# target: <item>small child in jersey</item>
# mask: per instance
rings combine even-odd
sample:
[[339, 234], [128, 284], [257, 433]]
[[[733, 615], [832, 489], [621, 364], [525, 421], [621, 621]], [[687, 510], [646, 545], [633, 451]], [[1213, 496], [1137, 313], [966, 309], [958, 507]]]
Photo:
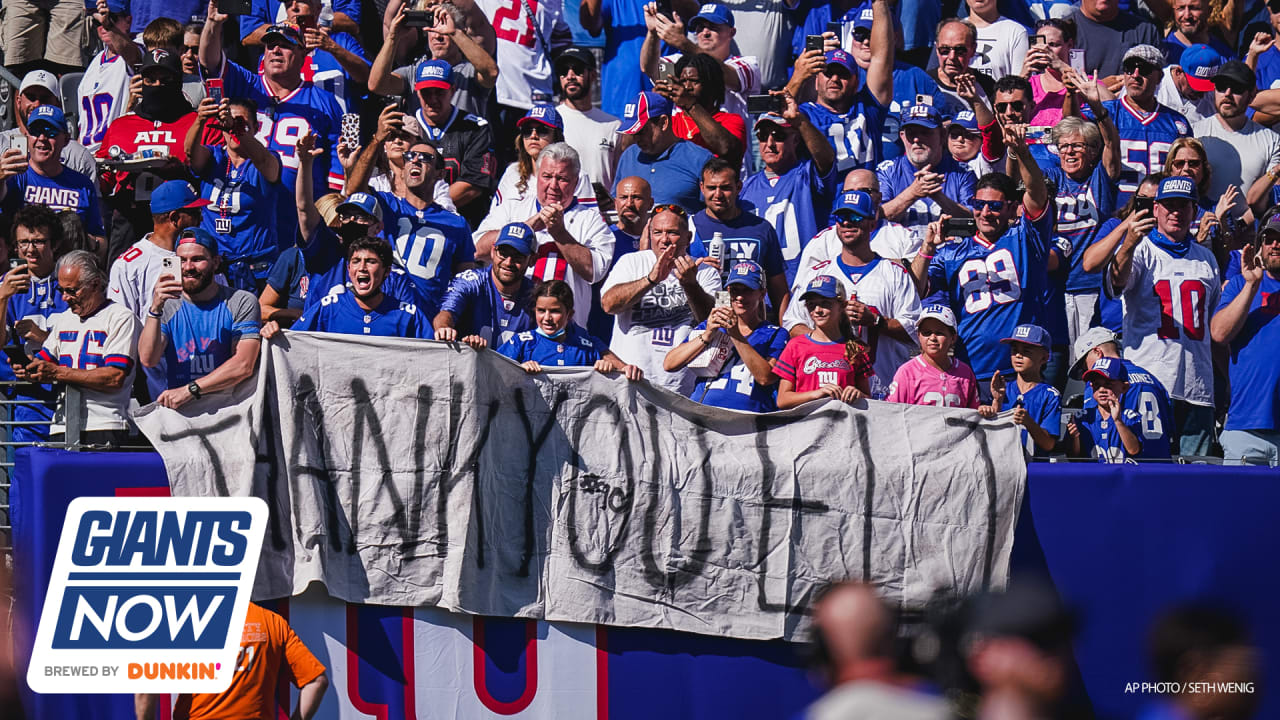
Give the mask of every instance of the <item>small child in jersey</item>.
[[979, 409], [977, 379], [969, 365], [952, 357], [951, 352], [957, 339], [957, 324], [953, 311], [947, 305], [935, 304], [923, 309], [916, 324], [921, 353], [902, 364], [896, 372], [885, 401], [919, 405]]
[[800, 299], [807, 308], [813, 330], [808, 334], [791, 338], [775, 364], [774, 372], [780, 379], [777, 397], [777, 408], [786, 409], [825, 397], [852, 403], [870, 393], [870, 380], [874, 375], [867, 347], [854, 332], [845, 311], [846, 299], [842, 285], [831, 275], [819, 275], [812, 279]]
[[571, 287], [563, 280], [552, 280], [539, 285], [533, 292], [535, 329], [516, 334], [498, 348], [498, 352], [520, 364], [528, 374], [541, 372], [544, 365], [557, 367], [592, 366], [600, 373], [620, 371], [630, 380], [642, 380], [643, 372], [635, 366], [626, 364], [601, 341], [593, 337], [572, 321], [574, 313], [574, 297]]
[[991, 379], [992, 408], [1001, 411], [1013, 410], [1012, 421], [1023, 428], [1021, 433], [1024, 446], [1033, 457], [1047, 457], [1057, 446], [1057, 430], [1060, 426], [1060, 397], [1057, 389], [1043, 381], [1042, 371], [1050, 356], [1051, 338], [1047, 330], [1032, 324], [1024, 324], [1016, 327], [1011, 336], [1000, 341], [1010, 346], [1011, 363], [1016, 377], [1011, 387], [999, 372]]
[[1123, 401], [1128, 385], [1128, 371], [1120, 358], [1102, 357], [1082, 377], [1090, 385], [1097, 405], [1086, 410], [1067, 424], [1067, 443], [1072, 455], [1093, 455], [1101, 463], [1120, 463], [1129, 458], [1139, 458], [1142, 453], [1142, 415], [1133, 407], [1125, 407]]

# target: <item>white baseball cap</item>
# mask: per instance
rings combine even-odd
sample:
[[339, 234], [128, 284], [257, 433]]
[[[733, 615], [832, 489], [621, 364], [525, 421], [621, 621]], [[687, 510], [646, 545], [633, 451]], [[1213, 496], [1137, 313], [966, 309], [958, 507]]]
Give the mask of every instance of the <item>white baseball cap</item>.
[[19, 92], [22, 93], [32, 87], [41, 87], [47, 90], [56, 98], [60, 100], [59, 85], [58, 78], [51, 72], [44, 70], [33, 70], [25, 75], [20, 85]]
[[940, 304], [934, 304], [924, 308], [917, 321], [917, 326], [926, 319], [931, 318], [937, 320], [953, 330], [957, 329], [957, 324], [955, 316], [950, 307]]

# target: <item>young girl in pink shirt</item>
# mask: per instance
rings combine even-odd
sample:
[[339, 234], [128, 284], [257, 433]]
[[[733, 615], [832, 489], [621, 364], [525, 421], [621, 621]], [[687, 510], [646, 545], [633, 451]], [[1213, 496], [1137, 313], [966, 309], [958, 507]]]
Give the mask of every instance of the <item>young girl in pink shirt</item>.
[[854, 332], [845, 312], [844, 289], [833, 276], [819, 275], [810, 282], [800, 300], [806, 304], [811, 320], [812, 333], [792, 338], [787, 344], [774, 367], [774, 372], [780, 379], [777, 397], [778, 409], [794, 407], [819, 398], [827, 397], [852, 403], [870, 393], [870, 379], [874, 374], [866, 346]]
[[968, 364], [949, 356], [957, 338], [956, 323], [953, 311], [947, 306], [935, 304], [924, 308], [917, 323], [917, 331], [922, 353], [912, 358], [898, 368], [885, 401], [921, 405], [980, 409], [977, 379]]

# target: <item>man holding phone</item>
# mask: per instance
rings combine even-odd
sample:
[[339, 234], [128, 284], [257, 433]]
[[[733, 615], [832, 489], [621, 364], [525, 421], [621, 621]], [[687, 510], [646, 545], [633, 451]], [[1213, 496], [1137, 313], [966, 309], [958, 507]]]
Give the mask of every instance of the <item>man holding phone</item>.
[[61, 156], [70, 139], [64, 115], [56, 105], [42, 105], [35, 108], [27, 119], [27, 153], [24, 158], [16, 148], [10, 148], [0, 158], [0, 208], [12, 212], [22, 205], [40, 204], [55, 210], [73, 210], [79, 215], [87, 234], [99, 244], [106, 235], [102, 219], [98, 189], [94, 180], [65, 166]]
[[684, 54], [704, 53], [718, 61], [724, 77], [725, 93], [724, 110], [742, 116], [747, 122], [746, 96], [760, 91], [760, 70], [757, 58], [733, 54], [733, 39], [736, 31], [732, 12], [720, 4], [706, 3], [688, 24], [688, 30], [695, 34], [696, 40], [690, 41], [680, 20], [658, 14], [655, 4], [646, 5], [646, 24], [648, 29], [641, 52], [641, 67], [651, 80], [657, 82], [661, 47], [664, 42], [679, 52], [663, 57], [674, 62]]
[[[33, 70], [24, 76], [18, 92], [14, 97], [14, 119], [16, 126], [0, 133], [0, 152], [11, 147], [26, 149], [28, 128], [25, 121], [38, 106], [50, 105], [62, 108], [58, 77], [46, 70]], [[68, 141], [61, 154], [61, 158], [65, 166], [90, 178], [96, 177], [97, 167], [92, 153], [77, 140], [73, 138]]]

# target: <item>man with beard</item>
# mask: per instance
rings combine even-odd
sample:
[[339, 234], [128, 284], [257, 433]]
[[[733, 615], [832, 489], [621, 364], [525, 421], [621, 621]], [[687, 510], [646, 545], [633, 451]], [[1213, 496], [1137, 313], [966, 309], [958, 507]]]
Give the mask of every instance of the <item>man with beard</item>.
[[198, 227], [182, 232], [175, 252], [180, 262], [180, 279], [167, 273], [160, 276], [154, 288], [138, 344], [139, 360], [144, 367], [155, 368], [163, 364], [167, 376], [166, 389], [155, 399], [161, 406], [176, 409], [205, 394], [231, 389], [254, 373], [258, 359], [260, 342], [259, 331], [260, 308], [256, 297], [247, 291], [229, 288], [214, 281], [219, 259], [217, 237]]
[[[618, 182], [614, 205], [618, 218], [618, 223], [609, 227], [615, 238], [614, 254], [606, 278], [622, 257], [641, 249], [641, 240], [651, 211], [654, 205], [650, 185], [640, 177], [625, 177]], [[611, 338], [615, 319], [603, 310], [600, 302], [601, 284], [596, 284], [592, 286], [593, 300], [587, 327], [592, 336], [598, 338]]]
[[[316, 136], [308, 135], [297, 141], [296, 152], [301, 162], [295, 196], [301, 251], [307, 276], [307, 288], [304, 310], [319, 302], [327, 295], [344, 292], [349, 278], [346, 247], [350, 242], [363, 237], [378, 237], [383, 229], [382, 210], [376, 198], [364, 192], [354, 193], [337, 207], [338, 227], [332, 228], [323, 222], [313, 196], [310, 164], [324, 152], [315, 148]], [[402, 268], [394, 267], [386, 280], [385, 291], [402, 302], [420, 304], [421, 300], [412, 281]]]
[[1151, 173], [1163, 170], [1168, 150], [1177, 138], [1192, 135], [1191, 127], [1185, 116], [1158, 102], [1156, 95], [1163, 73], [1164, 57], [1153, 45], [1139, 45], [1128, 49], [1122, 60], [1124, 97], [1102, 102], [1105, 112], [1101, 118], [1090, 112], [1085, 113], [1087, 119], [1100, 121], [1110, 117], [1116, 125], [1121, 143], [1123, 168], [1119, 178], [1119, 190], [1116, 200], [1117, 207], [1125, 205], [1143, 177]]
[[593, 106], [592, 92], [598, 78], [595, 56], [588, 50], [576, 47], [565, 50], [555, 61], [555, 69], [561, 92], [562, 100], [557, 109], [564, 123], [565, 141], [578, 152], [584, 173], [590, 178], [598, 196], [606, 195], [614, 180], [613, 172], [618, 158], [617, 132], [620, 125], [619, 119]]
[[701, 168], [713, 156], [711, 152], [695, 143], [683, 140], [674, 133], [671, 101], [655, 92], [641, 92], [634, 102], [627, 104], [620, 133], [634, 136], [634, 144], [624, 150], [619, 160], [615, 177], [620, 178], [632, 176], [644, 178], [650, 185], [654, 200], [659, 204], [674, 203], [691, 213], [701, 207], [699, 181]]
[[523, 223], [515, 222], [502, 227], [493, 243], [492, 264], [482, 269], [467, 270], [453, 279], [433, 323], [435, 339], [448, 342], [462, 342], [478, 350], [485, 347], [499, 347], [516, 334], [536, 328], [531, 301], [534, 283], [525, 276], [534, 257], [536, 240], [533, 229]]
[[[852, 170], [845, 178], [840, 192], [859, 191], [870, 196], [876, 215], [876, 223], [871, 234], [870, 244], [873, 252], [880, 257], [909, 263], [919, 249], [919, 243], [903, 226], [885, 220], [881, 209], [883, 200], [878, 179], [874, 171], [862, 169]], [[807, 286], [808, 280], [819, 274], [842, 252], [842, 245], [837, 231], [839, 225], [834, 223], [821, 231], [808, 242], [797, 266], [796, 280], [792, 285], [793, 292], [802, 292]]]
[[[900, 262], [881, 258], [872, 250], [871, 240], [876, 233], [879, 221], [872, 197], [864, 191], [850, 191], [842, 194], [833, 212], [836, 219], [835, 231], [842, 248], [831, 262], [820, 269], [802, 268], [793, 287], [802, 288], [817, 275], [830, 275], [842, 284], [848, 299], [845, 310], [854, 330], [868, 346], [875, 374], [871, 381], [871, 398], [882, 399], [888, 394], [887, 379], [893, 378], [898, 367], [910, 357], [916, 345], [915, 327], [921, 308], [920, 300], [910, 273]], [[810, 319], [803, 303], [792, 303], [781, 321], [793, 337], [810, 332]]]
[[1273, 213], [1264, 225], [1254, 244], [1247, 245], [1242, 253], [1241, 274], [1227, 281], [1211, 324], [1213, 340], [1231, 345], [1229, 373], [1231, 389], [1231, 401], [1221, 440], [1226, 461], [1276, 463], [1280, 457], [1280, 363], [1276, 363], [1275, 352], [1280, 343], [1280, 213]]
[[537, 257], [529, 272], [536, 281], [565, 280], [573, 290], [575, 307], [586, 309], [591, 299], [591, 286], [603, 280], [612, 260], [615, 241], [597, 208], [578, 203], [574, 193], [581, 176], [577, 152], [565, 143], [554, 143], [543, 148], [536, 159], [536, 193], [504, 201], [487, 216], [475, 233], [476, 259], [487, 259], [501, 228], [510, 223], [523, 223], [535, 231], [534, 243]]
[[[430, 319], [415, 304], [398, 300], [383, 292], [383, 285], [393, 266], [391, 246], [382, 238], [364, 237], [352, 241], [347, 247], [347, 266], [350, 291], [330, 295], [304, 312], [292, 326], [294, 331], [310, 331], [369, 336], [424, 338], [434, 337]], [[272, 320], [263, 327], [262, 336], [270, 340], [279, 330], [279, 325]]]
[[[1280, 134], [1250, 119], [1246, 114], [1257, 93], [1255, 73], [1243, 62], [1232, 60], [1223, 64], [1213, 78], [1214, 98], [1217, 113], [1192, 125], [1192, 134], [1201, 141], [1213, 167], [1207, 195], [1220, 198], [1230, 186], [1247, 190], [1249, 205], [1267, 206], [1274, 179], [1266, 178], [1266, 173], [1280, 162]], [[1231, 212], [1238, 219], [1246, 210], [1246, 204], [1238, 199]]]
[[[301, 161], [295, 151], [298, 140], [312, 132], [321, 140], [317, 145], [328, 158], [328, 162], [312, 163], [313, 187], [340, 191], [346, 174], [336, 154], [342, 108], [333, 94], [304, 79], [302, 70], [310, 64], [305, 42], [297, 27], [290, 25], [272, 25], [262, 37], [264, 48], [261, 73], [255, 73], [226, 59], [222, 50], [222, 30], [229, 16], [218, 11], [216, 0], [208, 5], [208, 17], [200, 39], [200, 63], [210, 76], [223, 79], [225, 97], [247, 97], [257, 104], [261, 129], [258, 138], [273, 152], [280, 156], [282, 167], [281, 184], [288, 189], [295, 188]], [[287, 202], [281, 202], [278, 231], [284, 237], [291, 236], [296, 216]]]
[[173, 257], [177, 241], [185, 230], [200, 226], [203, 215], [202, 209], [210, 202], [200, 198], [188, 182], [181, 180], [170, 180], [157, 187], [151, 195], [149, 205], [153, 230], [118, 257], [111, 266], [108, 296], [135, 313], [140, 322], [145, 321], [149, 300], [163, 267], [164, 258]]
[[[41, 348], [26, 367], [13, 367], [17, 379], [37, 383], [59, 383], [78, 386], [83, 398], [80, 442], [88, 444], [118, 444], [124, 440], [128, 426], [128, 407], [137, 354], [138, 320], [130, 310], [107, 299], [105, 292], [107, 279], [92, 253], [76, 249], [62, 257], [57, 264], [58, 284], [68, 309], [51, 317], [48, 333]], [[50, 429], [50, 440], [59, 441], [65, 434], [67, 408], [63, 394]]]
[[[368, 191], [380, 202], [384, 228], [394, 244], [396, 261], [412, 278], [420, 297], [431, 308], [437, 308], [452, 277], [474, 266], [475, 249], [467, 224], [460, 216], [437, 205], [433, 198], [437, 174], [443, 167], [443, 157], [439, 149], [431, 143], [416, 141], [403, 153], [405, 193], [402, 197], [392, 192]], [[377, 131], [352, 170], [347, 182], [348, 190], [367, 191], [367, 179], [387, 139], [403, 123], [404, 115], [387, 107], [381, 115]]]
[[815, 78], [816, 101], [802, 104], [801, 108], [815, 126], [827, 136], [835, 152], [838, 179], [853, 168], [872, 168], [883, 159], [880, 140], [889, 106], [893, 99], [894, 40], [892, 15], [886, 0], [871, 4], [874, 15], [871, 37], [873, 48], [864, 83], [860, 82], [858, 68], [852, 55], [841, 49], [826, 52], [808, 51], [797, 60], [790, 88], [794, 96], [802, 97], [800, 90], [810, 76]]
[[968, 168], [957, 163], [946, 151], [945, 131], [940, 113], [931, 104], [912, 104], [904, 109], [900, 121], [900, 135], [906, 152], [896, 159], [883, 161], [877, 170], [882, 192], [887, 199], [882, 207], [885, 218], [904, 225], [918, 241], [922, 241], [929, 223], [938, 219], [941, 215], [968, 216], [973, 214], [963, 205], [973, 196], [976, 178]]
[[1177, 0], [1173, 3], [1174, 25], [1161, 45], [1168, 63], [1176, 63], [1186, 49], [1197, 44], [1207, 45], [1220, 55], [1226, 57], [1236, 56], [1228, 45], [1209, 30], [1210, 11], [1205, 0]]
[[61, 157], [70, 138], [63, 112], [55, 105], [42, 105], [35, 108], [26, 120], [28, 151], [25, 156], [16, 148], [7, 149], [0, 159], [0, 207], [11, 213], [21, 206], [42, 205], [57, 211], [72, 210], [80, 217], [86, 232], [95, 244], [100, 243], [105, 235], [101, 214], [98, 190], [92, 179], [65, 166]]
[[687, 254], [691, 238], [687, 214], [679, 205], [657, 205], [648, 226], [650, 247], [623, 257], [606, 279], [602, 288], [601, 308], [618, 318], [609, 348], [625, 361], [640, 368], [653, 384], [689, 396], [696, 378], [686, 367], [668, 373], [664, 368], [664, 360], [669, 351], [687, 340], [694, 326], [708, 317], [713, 308], [713, 294], [721, 288], [719, 270]]
[[152, 230], [148, 204], [152, 192], [165, 180], [187, 179], [185, 140], [190, 127], [198, 118], [182, 92], [180, 59], [172, 50], [161, 48], [146, 52], [139, 72], [142, 78], [141, 98], [131, 112], [111, 122], [95, 155], [104, 168], [101, 177], [101, 188], [112, 214], [109, 225], [108, 258], [115, 258], [140, 236]]
[[401, 50], [410, 45], [419, 32], [426, 32], [429, 56], [422, 58], [440, 60], [451, 66], [453, 91], [452, 103], [462, 111], [480, 117], [486, 117], [490, 98], [498, 73], [497, 64], [481, 42], [468, 33], [465, 15], [455, 6], [436, 6], [433, 27], [420, 30], [405, 27], [404, 13], [410, 6], [402, 5], [390, 21], [385, 34], [387, 38], [374, 60], [369, 77], [370, 90], [385, 96], [403, 96], [412, 107], [419, 100], [414, 87], [418, 62], [395, 68], [398, 57], [402, 56]]

